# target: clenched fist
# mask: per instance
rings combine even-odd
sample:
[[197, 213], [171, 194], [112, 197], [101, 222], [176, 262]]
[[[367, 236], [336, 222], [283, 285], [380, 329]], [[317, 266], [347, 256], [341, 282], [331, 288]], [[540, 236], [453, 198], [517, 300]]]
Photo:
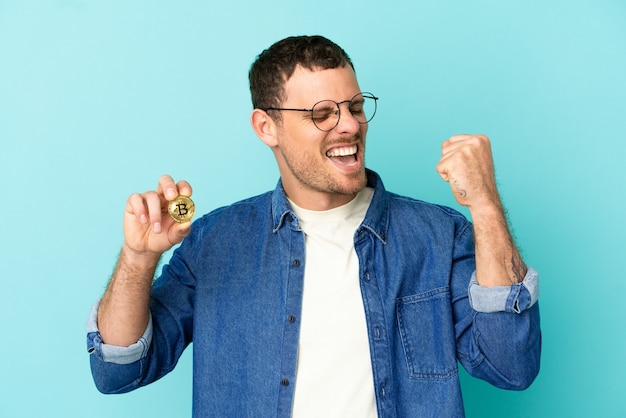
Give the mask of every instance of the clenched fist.
[[436, 168], [441, 177], [450, 184], [451, 189], [459, 205], [467, 206], [470, 210], [487, 205], [501, 206], [495, 180], [494, 167], [489, 138], [483, 135], [455, 135], [442, 143], [442, 156]]

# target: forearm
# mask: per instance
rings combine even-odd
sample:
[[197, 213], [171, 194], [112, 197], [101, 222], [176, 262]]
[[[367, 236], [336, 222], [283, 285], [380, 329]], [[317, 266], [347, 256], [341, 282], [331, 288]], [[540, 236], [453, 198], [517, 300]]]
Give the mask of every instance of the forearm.
[[507, 286], [522, 282], [527, 271], [509, 230], [504, 210], [501, 203], [495, 180], [494, 168], [489, 139], [483, 135], [457, 135], [442, 143], [442, 156], [437, 166], [437, 170], [443, 179], [448, 182], [458, 203], [469, 208], [474, 228], [476, 260], [476, 274], [479, 284], [486, 287]]
[[495, 204], [482, 206], [478, 209], [470, 208], [471, 215], [474, 228], [476, 259], [476, 278], [479, 284], [486, 287], [501, 286], [508, 286], [522, 282], [527, 272], [527, 268], [523, 261], [510, 232], [504, 210], [499, 200]]
[[148, 307], [152, 282], [159, 258], [155, 253], [138, 253], [131, 250], [124, 244], [115, 270], [99, 306], [98, 313], [98, 328], [103, 340], [106, 344], [125, 347], [137, 342], [144, 332], [148, 324], [150, 312]]

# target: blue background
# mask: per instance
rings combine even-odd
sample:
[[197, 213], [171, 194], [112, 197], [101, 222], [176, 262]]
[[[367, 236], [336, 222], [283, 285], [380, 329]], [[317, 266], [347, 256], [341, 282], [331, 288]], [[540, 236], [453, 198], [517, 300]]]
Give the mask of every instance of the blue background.
[[388, 190], [456, 207], [448, 187], [435, 172], [441, 141], [456, 133], [485, 133], [491, 138], [501, 192], [519, 244], [528, 263], [540, 270], [544, 346], [540, 376], [529, 390], [520, 393], [500, 391], [462, 374], [468, 417], [626, 417], [626, 362], [624, 259], [626, 80], [626, 4], [619, 0], [483, 1], [293, 1], [166, 2], [53, 0], [39, 1], [0, 1], [0, 169], [1, 189], [0, 260], [0, 417], [187, 417], [191, 411], [191, 363], [188, 351], [172, 374], [145, 389], [117, 397], [98, 394], [90, 378], [83, 326], [92, 302], [101, 294], [113, 268], [122, 239], [121, 218], [127, 195], [152, 188], [164, 172], [191, 181], [198, 210], [203, 212], [273, 188], [279, 175], [271, 152], [256, 138], [247, 121], [251, 110], [246, 73], [256, 54], [278, 39], [295, 34], [324, 34], [343, 46], [355, 61], [361, 87], [380, 95], [379, 112], [369, 127], [367, 164], [382, 175]]

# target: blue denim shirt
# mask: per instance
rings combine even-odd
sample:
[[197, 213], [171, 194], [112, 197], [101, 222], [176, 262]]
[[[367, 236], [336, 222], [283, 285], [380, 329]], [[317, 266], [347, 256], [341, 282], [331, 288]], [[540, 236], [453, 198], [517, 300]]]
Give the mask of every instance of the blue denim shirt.
[[[135, 345], [122, 348], [103, 344], [96, 325], [96, 304], [88, 321], [88, 347], [93, 377], [100, 392], [121, 394], [157, 380], [172, 370], [184, 349], [193, 341], [193, 417], [290, 417], [296, 377], [305, 254], [304, 236], [279, 181], [276, 190], [211, 212], [192, 224], [192, 232], [181, 244], [154, 284], [150, 303], [151, 319], [145, 334]], [[376, 189], [368, 211], [353, 240], [359, 260], [359, 278], [366, 316], [378, 417], [441, 416], [464, 417], [457, 363], [461, 363], [470, 374], [501, 388], [520, 390], [530, 385], [539, 371], [541, 345], [536, 272], [531, 268], [522, 284], [487, 289], [478, 285], [473, 276], [475, 266], [472, 225], [458, 211], [386, 192], [378, 175], [368, 170], [368, 184]]]

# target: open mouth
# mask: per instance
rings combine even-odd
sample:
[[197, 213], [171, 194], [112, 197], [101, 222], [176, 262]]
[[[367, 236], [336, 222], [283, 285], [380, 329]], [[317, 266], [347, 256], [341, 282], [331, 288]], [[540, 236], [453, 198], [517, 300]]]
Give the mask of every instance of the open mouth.
[[358, 146], [355, 144], [350, 146], [345, 146], [333, 148], [327, 151], [326, 156], [337, 164], [344, 166], [349, 166], [356, 165], [358, 162], [357, 154], [358, 150]]

